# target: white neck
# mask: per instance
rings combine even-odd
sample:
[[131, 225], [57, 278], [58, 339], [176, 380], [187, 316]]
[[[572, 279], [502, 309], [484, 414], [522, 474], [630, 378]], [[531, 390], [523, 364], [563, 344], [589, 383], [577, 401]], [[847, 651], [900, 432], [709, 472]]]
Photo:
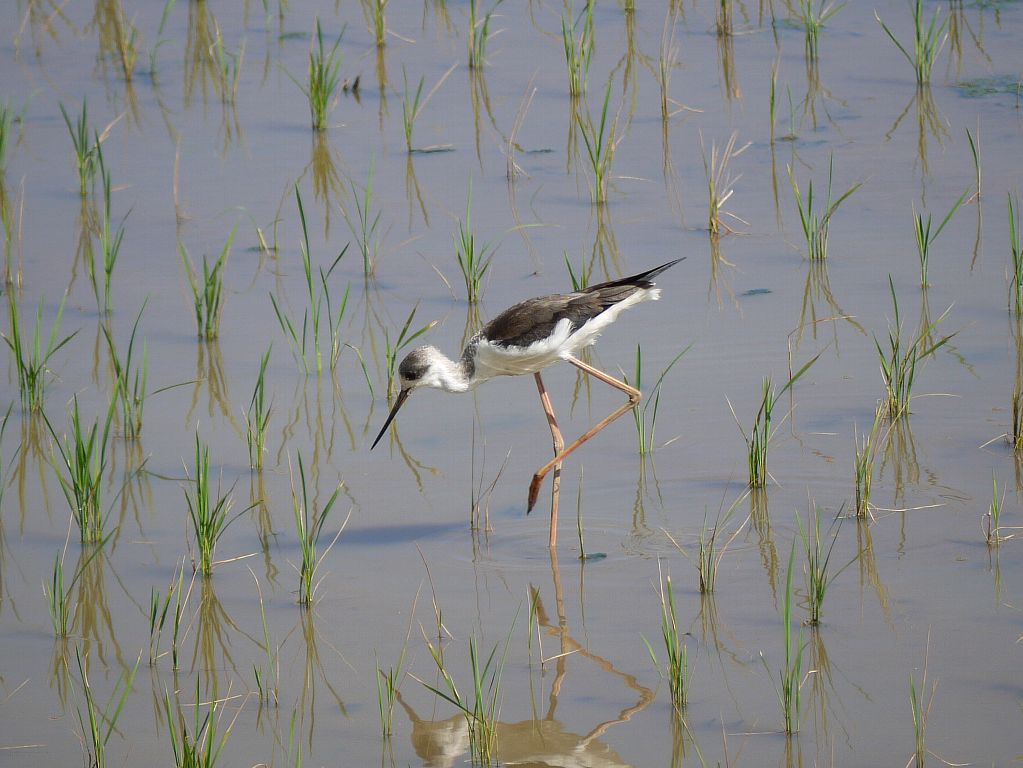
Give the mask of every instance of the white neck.
[[436, 352], [431, 358], [429, 370], [423, 378], [421, 386], [427, 386], [455, 393], [465, 392], [475, 384], [462, 361], [456, 362], [451, 360], [440, 352]]

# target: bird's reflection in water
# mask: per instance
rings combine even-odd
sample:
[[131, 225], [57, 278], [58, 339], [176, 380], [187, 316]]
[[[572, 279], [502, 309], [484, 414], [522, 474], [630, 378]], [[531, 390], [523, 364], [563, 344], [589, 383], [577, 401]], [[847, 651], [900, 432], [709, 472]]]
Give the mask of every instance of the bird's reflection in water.
[[[536, 718], [513, 722], [498, 722], [497, 727], [497, 763], [503, 765], [572, 768], [609, 768], [631, 765], [600, 738], [613, 726], [625, 722], [653, 701], [655, 692], [639, 684], [635, 677], [617, 670], [611, 661], [590, 651], [572, 637], [567, 623], [556, 551], [551, 549], [551, 561], [558, 618], [555, 624], [549, 620], [537, 594], [537, 615], [540, 626], [547, 635], [558, 638], [562, 650], [556, 661], [556, 673], [552, 681], [547, 711]], [[596, 723], [589, 732], [582, 734], [569, 732], [555, 716], [559, 694], [567, 676], [569, 663], [579, 667], [587, 661], [596, 665], [596, 670], [589, 668], [580, 674], [598, 674], [620, 679], [635, 696], [635, 700], [610, 719]], [[413, 748], [424, 765], [436, 768], [449, 768], [464, 763], [469, 752], [469, 733], [465, 718], [461, 713], [442, 720], [422, 719], [399, 692], [396, 698], [408, 716], [412, 727], [411, 739]]]

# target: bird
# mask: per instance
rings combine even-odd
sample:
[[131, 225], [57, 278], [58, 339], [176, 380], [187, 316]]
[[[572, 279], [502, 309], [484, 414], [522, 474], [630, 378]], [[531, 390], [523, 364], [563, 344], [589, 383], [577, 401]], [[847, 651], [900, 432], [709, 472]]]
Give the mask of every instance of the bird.
[[[455, 393], [466, 392], [495, 377], [533, 373], [553, 439], [555, 456], [534, 474], [528, 491], [527, 514], [535, 505], [544, 478], [553, 468], [555, 472], [549, 544], [552, 549], [556, 546], [558, 477], [562, 461], [586, 441], [639, 403], [641, 394], [639, 390], [578, 359], [575, 355], [595, 342], [603, 330], [615, 321], [622, 311], [644, 301], [657, 300], [661, 294], [652, 279], [686, 258], [682, 257], [632, 276], [600, 283], [570, 292], [527, 299], [501, 312], [470, 338], [458, 360], [451, 360], [436, 348], [428, 345], [415, 348], [406, 355], [398, 367], [400, 387], [397, 397], [371, 448], [375, 448], [408, 398], [418, 388], [429, 387]], [[629, 400], [566, 447], [539, 371], [560, 361], [567, 361], [585, 373], [625, 393]]]

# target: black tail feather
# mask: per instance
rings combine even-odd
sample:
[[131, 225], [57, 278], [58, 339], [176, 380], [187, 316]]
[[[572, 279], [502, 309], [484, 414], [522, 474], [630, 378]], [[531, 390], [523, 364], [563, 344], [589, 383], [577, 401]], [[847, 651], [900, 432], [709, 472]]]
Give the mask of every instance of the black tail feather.
[[648, 288], [654, 285], [653, 279], [660, 274], [686, 258], [682, 257], [663, 264], [641, 273], [627, 277], [594, 285], [588, 287], [587, 292], [596, 292], [604, 289], [630, 286], [642, 288]]

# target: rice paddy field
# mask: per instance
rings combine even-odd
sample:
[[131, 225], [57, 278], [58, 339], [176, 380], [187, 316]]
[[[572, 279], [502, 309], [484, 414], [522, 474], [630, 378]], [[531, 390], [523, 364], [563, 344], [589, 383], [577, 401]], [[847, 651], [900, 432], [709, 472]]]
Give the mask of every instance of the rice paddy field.
[[[1023, 243], [1018, 200], [1023, 176], [1023, 4], [1006, 0], [683, 0], [652, 2], [210, 0], [7, 0], [0, 9], [0, 207], [3, 281], [0, 470], [0, 764], [7, 766], [620, 766], [1008, 766], [1023, 763], [1023, 472]], [[642, 388], [645, 400], [564, 462], [558, 548], [547, 547], [550, 479], [528, 517], [525, 494], [533, 472], [552, 457], [549, 431], [531, 376], [500, 378], [467, 395], [417, 391], [373, 452], [369, 448], [394, 400], [397, 363], [418, 343], [455, 355], [483, 322], [517, 301], [629, 275], [685, 256], [657, 279], [663, 297], [625, 312], [584, 359]], [[622, 404], [621, 394], [565, 364], [544, 373], [563, 432], [570, 440]]]

